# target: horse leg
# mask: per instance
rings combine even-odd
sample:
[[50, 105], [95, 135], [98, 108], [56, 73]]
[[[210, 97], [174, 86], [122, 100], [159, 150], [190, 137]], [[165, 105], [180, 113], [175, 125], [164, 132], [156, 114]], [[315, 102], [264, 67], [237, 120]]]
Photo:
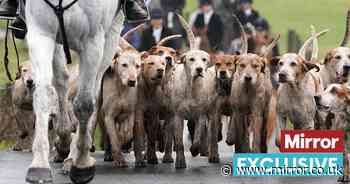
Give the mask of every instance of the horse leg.
[[75, 115], [79, 121], [79, 125], [77, 131], [77, 143], [75, 146], [77, 151], [77, 155], [73, 155], [73, 164], [70, 171], [70, 177], [73, 183], [86, 183], [90, 182], [93, 178], [95, 173], [95, 159], [90, 156], [90, 150], [92, 143], [92, 138], [88, 129], [89, 125], [88, 124], [90, 118], [94, 110], [95, 105], [96, 101], [96, 81], [98, 73], [98, 67], [95, 66], [102, 61], [105, 38], [102, 30], [93, 37], [88, 40], [84, 43], [82, 43], [85, 47], [79, 52], [80, 58], [79, 72], [78, 85], [78, 89], [77, 94], [74, 99], [73, 106]]
[[66, 97], [68, 89], [68, 83], [69, 75], [65, 65], [66, 61], [64, 57], [65, 57], [62, 45], [56, 45], [53, 64], [53, 73], [54, 77], [53, 80], [53, 84], [57, 92], [59, 100], [59, 113], [58, 113], [54, 123], [55, 131], [58, 137], [59, 138], [55, 141], [55, 145], [57, 153], [54, 159], [55, 162], [62, 162], [68, 156], [69, 152], [69, 146], [71, 142], [71, 137], [72, 125], [68, 117], [68, 112], [67, 105], [68, 101]]
[[50, 147], [48, 137], [49, 123], [57, 113], [58, 103], [58, 97], [55, 89], [52, 84], [53, 74], [53, 68], [52, 66], [53, 56], [55, 49], [55, 41], [46, 34], [40, 34], [40, 30], [34, 28], [34, 26], [28, 26], [27, 41], [29, 48], [29, 54], [33, 69], [36, 87], [33, 96], [33, 106], [36, 118], [35, 125], [35, 135], [32, 147], [33, 155], [33, 159], [26, 176], [26, 181], [30, 183], [52, 183], [52, 177], [49, 162], [49, 157]]

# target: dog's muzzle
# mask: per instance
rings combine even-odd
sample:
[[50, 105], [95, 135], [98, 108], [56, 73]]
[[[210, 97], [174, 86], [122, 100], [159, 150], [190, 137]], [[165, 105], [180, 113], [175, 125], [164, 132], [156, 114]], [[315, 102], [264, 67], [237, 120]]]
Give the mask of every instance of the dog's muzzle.
[[343, 66], [343, 75], [341, 76], [346, 77], [349, 75], [350, 71], [350, 64], [346, 64], [344, 65]]
[[279, 73], [278, 76], [278, 81], [281, 82], [287, 82], [287, 75], [284, 73]]
[[220, 79], [227, 79], [227, 72], [225, 71], [220, 71], [219, 75], [220, 77]]
[[128, 86], [131, 87], [135, 87], [136, 85], [136, 81], [132, 80], [129, 80], [128, 82]]
[[31, 79], [30, 79], [26, 81], [26, 85], [28, 89], [33, 89], [34, 87], [34, 81]]

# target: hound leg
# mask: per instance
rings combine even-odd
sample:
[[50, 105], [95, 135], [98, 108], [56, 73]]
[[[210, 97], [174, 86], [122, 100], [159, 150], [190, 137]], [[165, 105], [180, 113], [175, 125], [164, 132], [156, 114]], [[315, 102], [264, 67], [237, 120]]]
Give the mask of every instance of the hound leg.
[[77, 149], [77, 153], [76, 158], [73, 158], [73, 165], [71, 169], [70, 176], [71, 180], [75, 183], [88, 183], [93, 179], [95, 171], [95, 159], [90, 156], [90, 150], [92, 143], [92, 138], [88, 129], [88, 124], [95, 107], [97, 94], [100, 90], [100, 86], [96, 85], [97, 83], [98, 67], [95, 66], [101, 62], [102, 62], [104, 44], [105, 42], [104, 32], [99, 32], [94, 37], [89, 39], [85, 44], [84, 50], [80, 51], [80, 59], [78, 85], [78, 89], [77, 94], [74, 99], [73, 106], [75, 115], [79, 121], [79, 127], [77, 132], [78, 138], [76, 147]]
[[175, 141], [176, 157], [175, 168], [179, 169], [184, 168], [186, 168], [186, 162], [184, 152], [183, 137], [184, 121], [183, 117], [182, 119], [177, 113], [174, 118], [175, 132]]
[[284, 130], [286, 127], [287, 119], [283, 114], [277, 113], [277, 126], [275, 130], [276, 138], [276, 146], [279, 147], [280, 147], [281, 134], [281, 130]]
[[169, 119], [168, 118], [165, 122], [165, 154], [163, 158], [163, 163], [173, 163], [174, 161], [172, 157], [173, 144], [174, 136], [174, 128], [173, 121]]
[[235, 126], [235, 121], [239, 121], [237, 119], [239, 116], [234, 112], [233, 112], [231, 117], [229, 121], [228, 128], [226, 135], [226, 144], [230, 146], [234, 145], [235, 143], [236, 145], [236, 130], [237, 130]]
[[252, 138], [252, 148], [251, 146], [250, 150], [255, 153], [259, 153], [264, 149], [261, 141], [262, 141], [261, 137], [262, 137], [263, 123], [262, 118], [256, 115], [257, 116], [253, 117], [252, 124], [253, 125], [252, 130], [253, 137]]
[[143, 139], [145, 136], [144, 131], [144, 122], [143, 111], [139, 110], [136, 110], [136, 115], [134, 129], [134, 145], [135, 163], [135, 167], [145, 167], [146, 165], [143, 156], [142, 152], [143, 144]]
[[201, 149], [201, 144], [203, 140], [201, 140], [203, 132], [204, 130], [205, 132], [205, 126], [206, 120], [205, 118], [201, 116], [199, 119], [195, 118], [193, 122], [194, 122], [194, 139], [192, 144], [190, 148], [190, 151], [193, 157], [195, 157], [200, 153]]
[[122, 140], [120, 140], [120, 136], [118, 136], [118, 133], [120, 133], [122, 125], [117, 122], [114, 121], [114, 116], [113, 118], [112, 114], [107, 114], [105, 118], [105, 124], [106, 130], [108, 134], [111, 145], [113, 161], [114, 166], [119, 167], [127, 167], [127, 164], [121, 152]]
[[36, 87], [33, 96], [33, 106], [36, 118], [35, 125], [35, 135], [32, 147], [33, 155], [33, 159], [26, 176], [26, 181], [29, 183], [40, 183], [38, 182], [52, 183], [52, 177], [49, 162], [49, 142], [48, 137], [49, 123], [53, 117], [57, 114], [58, 102], [58, 97], [55, 89], [52, 84], [53, 75], [52, 66], [53, 56], [55, 49], [55, 40], [40, 33], [39, 29], [34, 31], [33, 27], [29, 27], [27, 35], [27, 41], [29, 48], [29, 54], [33, 69]]
[[57, 92], [59, 100], [59, 112], [55, 118], [53, 123], [55, 130], [56, 134], [58, 135], [58, 139], [55, 143], [56, 151], [57, 149], [57, 154], [54, 159], [55, 162], [62, 162], [68, 156], [69, 152], [69, 146], [71, 142], [71, 137], [72, 125], [68, 117], [69, 117], [68, 113], [67, 106], [68, 101], [66, 97], [68, 89], [68, 81], [69, 75], [65, 65], [66, 59], [65, 61], [64, 56], [63, 45], [56, 45], [53, 64], [53, 84]]
[[157, 126], [158, 124], [159, 126], [159, 118], [153, 113], [147, 113], [147, 117], [145, 119], [146, 131], [148, 139], [147, 144], [147, 163], [150, 164], [158, 164], [158, 159], [156, 153], [156, 145], [157, 133], [153, 130], [156, 130]]
[[209, 163], [219, 163], [220, 161], [218, 151], [218, 126], [220, 126], [221, 114], [222, 113], [217, 112], [209, 118], [209, 127], [208, 131], [209, 135], [209, 152], [208, 159]]

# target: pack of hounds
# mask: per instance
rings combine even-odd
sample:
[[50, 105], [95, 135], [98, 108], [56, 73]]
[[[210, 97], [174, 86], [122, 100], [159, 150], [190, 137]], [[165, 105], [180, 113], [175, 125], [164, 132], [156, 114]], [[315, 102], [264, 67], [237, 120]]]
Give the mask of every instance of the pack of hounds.
[[[162, 46], [170, 39], [180, 39], [181, 35], [176, 35], [165, 38], [147, 52], [139, 52], [125, 40], [121, 38], [118, 50], [102, 78], [101, 89], [93, 112], [88, 125], [88, 130], [93, 136], [98, 124], [103, 133], [103, 141], [105, 152], [105, 161], [112, 161], [116, 167], [127, 167], [128, 165], [123, 156], [123, 151], [133, 149], [135, 157], [135, 167], [144, 167], [148, 164], [158, 164], [157, 151], [164, 152], [162, 163], [175, 163], [175, 169], [186, 168], [186, 162], [183, 135], [185, 119], [187, 120], [192, 144], [189, 150], [193, 156], [207, 156], [210, 163], [220, 163], [218, 143], [222, 138], [223, 115], [230, 118], [225, 142], [230, 146], [234, 145], [236, 153], [252, 152], [257, 153], [269, 152], [267, 144], [271, 142], [279, 146], [279, 131], [286, 128], [289, 121], [295, 129], [346, 130], [346, 135], [350, 134], [350, 88], [347, 83], [350, 72], [350, 48], [346, 47], [348, 41], [350, 25], [350, 12], [348, 12], [346, 33], [341, 45], [329, 51], [323, 60], [318, 58], [318, 39], [329, 30], [318, 32], [311, 25], [311, 34], [298, 53], [286, 53], [278, 57], [269, 58], [269, 53], [278, 41], [279, 36], [274, 39], [261, 54], [247, 53], [247, 37], [242, 36], [243, 45], [240, 53], [234, 55], [210, 54], [195, 47], [195, 37], [185, 20], [179, 16], [182, 25], [186, 30], [189, 46], [187, 51], [180, 53], [171, 48]], [[13, 89], [13, 100], [16, 114], [24, 116], [22, 111], [32, 110], [32, 96], [36, 83], [32, 77], [31, 64], [22, 65]], [[66, 114], [71, 124], [63, 129], [50, 124], [50, 129], [59, 130], [56, 134], [70, 134], [72, 143], [80, 145], [75, 132], [80, 130], [73, 112], [73, 100], [77, 92], [78, 69], [74, 67], [69, 72], [68, 94], [65, 98]], [[73, 146], [69, 149], [61, 149], [59, 144], [54, 139], [51, 145], [57, 152], [55, 161], [64, 163], [64, 169], [69, 171], [73, 163], [72, 157], [79, 151]], [[33, 135], [31, 122], [20, 122], [21, 138]], [[348, 159], [344, 159], [345, 172], [339, 181], [346, 182], [350, 181], [348, 163]], [[308, 59], [306, 52], [311, 50], [312, 54]], [[139, 26], [125, 34], [133, 33]], [[349, 151], [347, 143], [345, 154]], [[177, 152], [174, 160], [173, 151]], [[277, 86], [271, 85], [277, 81]], [[94, 151], [93, 145], [90, 151]]]

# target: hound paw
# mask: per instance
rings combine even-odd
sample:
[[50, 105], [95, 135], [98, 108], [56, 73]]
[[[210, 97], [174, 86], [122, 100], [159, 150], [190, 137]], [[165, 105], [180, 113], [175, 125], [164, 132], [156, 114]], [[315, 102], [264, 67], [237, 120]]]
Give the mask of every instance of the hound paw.
[[350, 177], [348, 176], [342, 176], [338, 178], [338, 182], [341, 183], [350, 183]]
[[26, 182], [33, 184], [49, 184], [53, 183], [53, 179], [52, 174], [49, 168], [29, 168], [27, 172], [26, 178]]
[[166, 163], [173, 163], [174, 161], [174, 160], [171, 155], [166, 155], [163, 157], [163, 161], [161, 162]]
[[208, 158], [208, 162], [211, 163], [219, 163], [220, 161], [219, 156], [211, 156], [209, 157]]
[[94, 165], [90, 167], [84, 168], [79, 168], [73, 165], [71, 168], [70, 172], [70, 176], [69, 174], [71, 181], [75, 184], [86, 184], [93, 180], [93, 179], [95, 175], [95, 167]]
[[135, 164], [136, 169], [137, 168], [141, 168], [146, 167], [146, 163], [143, 159], [142, 161], [136, 161]]
[[175, 168], [178, 169], [182, 169], [186, 168], [186, 163], [185, 159], [176, 159]]
[[107, 162], [112, 162], [113, 160], [113, 158], [111, 154], [105, 153], [104, 156], [104, 161]]
[[114, 159], [113, 164], [114, 166], [120, 168], [124, 168], [128, 167], [128, 166], [127, 162], [123, 159]]
[[197, 144], [193, 144], [190, 148], [190, 151], [193, 157], [196, 157], [199, 153], [199, 146]]
[[156, 158], [149, 158], [147, 161], [148, 165], [149, 164], [155, 165], [158, 164], [158, 159]]

